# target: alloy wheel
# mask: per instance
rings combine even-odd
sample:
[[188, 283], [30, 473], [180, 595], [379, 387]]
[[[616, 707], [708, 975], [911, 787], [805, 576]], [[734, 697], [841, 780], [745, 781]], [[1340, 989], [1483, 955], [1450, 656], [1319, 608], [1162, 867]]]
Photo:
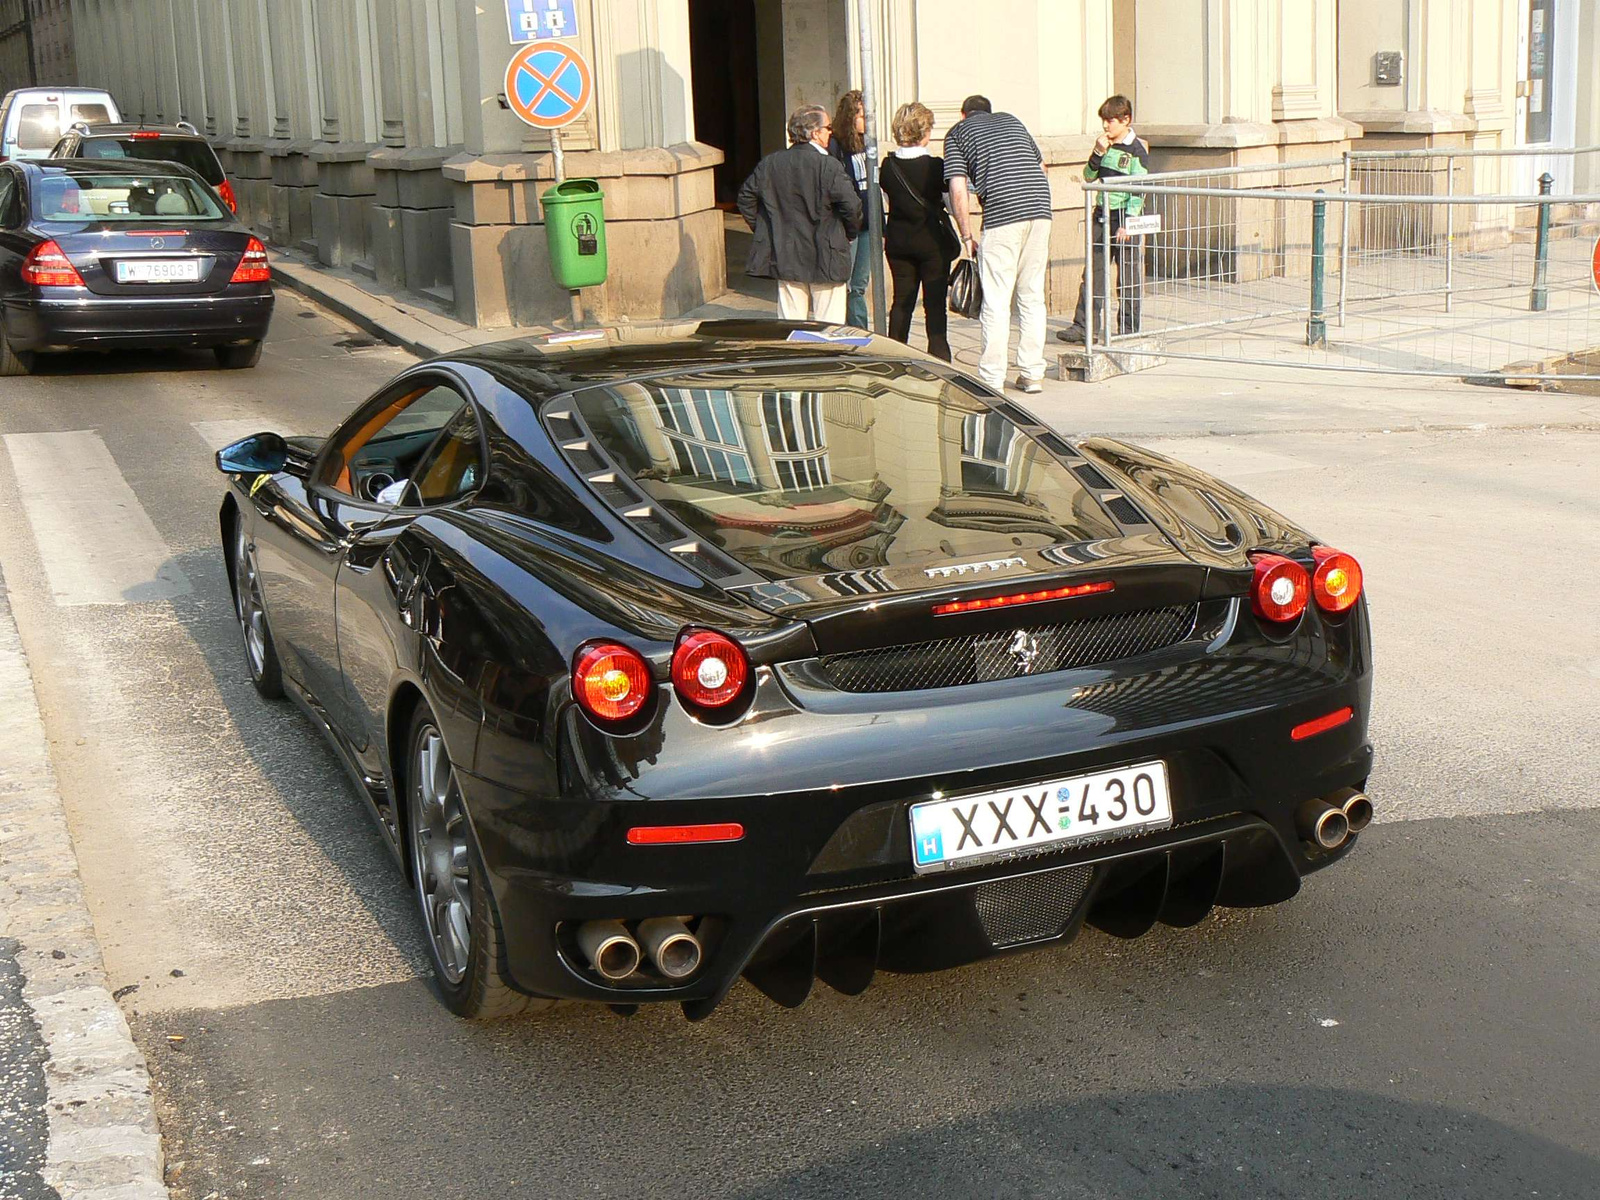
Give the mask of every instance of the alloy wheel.
[[266, 665], [266, 617], [257, 568], [241, 520], [236, 527], [234, 562], [236, 611], [243, 635], [247, 655], [252, 675], [259, 679], [263, 675]]
[[450, 984], [459, 984], [469, 970], [471, 951], [472, 883], [467, 824], [460, 789], [440, 734], [434, 726], [424, 724], [414, 742], [411, 781], [413, 796], [412, 845], [415, 880], [423, 914], [438, 966]]

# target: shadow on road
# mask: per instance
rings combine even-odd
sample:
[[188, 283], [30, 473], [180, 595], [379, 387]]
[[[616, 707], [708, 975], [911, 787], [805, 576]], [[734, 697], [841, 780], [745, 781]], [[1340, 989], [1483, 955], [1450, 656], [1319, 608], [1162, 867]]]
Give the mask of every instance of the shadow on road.
[[119, 350], [103, 352], [87, 351], [41, 354], [36, 357], [32, 376], [44, 378], [59, 376], [96, 376], [174, 372], [220, 372], [215, 356], [209, 349], [167, 349], [163, 350]]
[[1557, 1197], [1591, 1196], [1600, 1176], [1600, 1161], [1480, 1115], [1336, 1088], [1223, 1086], [1179, 1091], [1095, 1094], [911, 1131], [875, 1146], [803, 1167], [738, 1195], [744, 1200], [832, 1196], [917, 1197], [1035, 1197], [1040, 1196], [1321, 1198], [1363, 1196], [1448, 1197], [1452, 1200], [1503, 1200], [1511, 1195]]
[[[276, 802], [311, 837], [394, 947], [421, 973], [428, 963], [409, 891], [356, 788], [317, 729], [290, 700], [266, 701], [256, 692], [250, 681], [222, 557], [219, 531], [217, 547], [175, 555], [170, 561], [191, 581], [193, 593], [171, 599], [171, 610], [198, 652], [237, 731], [240, 746], [276, 794]], [[305, 912], [308, 927], [324, 916], [317, 911]]]

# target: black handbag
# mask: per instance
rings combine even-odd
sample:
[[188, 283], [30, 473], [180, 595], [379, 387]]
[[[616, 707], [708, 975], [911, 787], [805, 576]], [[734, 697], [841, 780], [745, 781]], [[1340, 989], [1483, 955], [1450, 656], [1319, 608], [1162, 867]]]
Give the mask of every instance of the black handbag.
[[953, 264], [948, 285], [948, 303], [950, 311], [965, 318], [976, 318], [980, 315], [982, 304], [982, 287], [976, 260], [969, 258], [960, 258]]

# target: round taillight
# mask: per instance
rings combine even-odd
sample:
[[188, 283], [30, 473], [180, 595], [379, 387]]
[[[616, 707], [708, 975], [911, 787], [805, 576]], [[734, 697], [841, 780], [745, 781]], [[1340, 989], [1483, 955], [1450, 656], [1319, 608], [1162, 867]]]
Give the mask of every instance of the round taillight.
[[599, 642], [582, 647], [576, 655], [573, 672], [573, 693], [581, 707], [592, 716], [603, 721], [617, 721], [633, 716], [641, 709], [649, 695], [651, 685], [649, 665], [636, 651], [617, 643]]
[[1264, 554], [1254, 557], [1254, 575], [1251, 592], [1253, 610], [1258, 617], [1281, 623], [1298, 619], [1306, 608], [1310, 594], [1310, 578], [1304, 567], [1289, 559], [1273, 554]]
[[1363, 574], [1359, 563], [1349, 554], [1326, 547], [1313, 547], [1313, 554], [1317, 564], [1312, 579], [1312, 590], [1318, 606], [1324, 610], [1333, 613], [1343, 612], [1352, 607], [1361, 596], [1363, 585]]
[[730, 704], [742, 694], [750, 674], [748, 658], [740, 646], [725, 635], [709, 630], [691, 630], [681, 638], [673, 656], [672, 676], [675, 687], [683, 699], [699, 708], [718, 708]]

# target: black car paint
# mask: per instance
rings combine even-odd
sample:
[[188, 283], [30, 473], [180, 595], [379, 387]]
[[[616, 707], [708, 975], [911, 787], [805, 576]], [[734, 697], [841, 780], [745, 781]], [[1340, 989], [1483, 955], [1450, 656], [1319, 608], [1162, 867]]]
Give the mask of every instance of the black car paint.
[[[295, 691], [361, 784], [398, 859], [406, 853], [392, 783], [412, 704], [424, 700], [440, 721], [505, 927], [511, 978], [532, 992], [616, 1003], [673, 999], [703, 1017], [743, 972], [784, 1003], [801, 999], [814, 976], [856, 991], [875, 967], [925, 970], [995, 953], [971, 912], [976, 885], [1094, 863], [1094, 893], [1055, 941], [1069, 940], [1085, 916], [1119, 934], [1198, 920], [1212, 903], [1259, 904], [1287, 899], [1303, 875], [1343, 857], [1301, 842], [1292, 815], [1301, 801], [1366, 781], [1371, 668], [1365, 602], [1337, 617], [1312, 608], [1289, 630], [1268, 627], [1249, 612], [1250, 551], [1267, 548], [1309, 561], [1310, 535], [1230, 486], [1155, 453], [1097, 438], [1064, 447], [1102, 472], [1106, 493], [1136, 499], [1134, 518], [1105, 550], [1118, 592], [1072, 601], [1072, 617], [1137, 606], [1143, 593], [1193, 596], [1200, 618], [1189, 640], [1135, 661], [963, 687], [959, 693], [844, 694], [817, 686], [804, 663], [828, 647], [830, 622], [853, 619], [850, 645], [910, 640], [948, 627], [928, 614], [930, 593], [806, 605], [792, 611], [713, 584], [640, 536], [594, 496], [546, 431], [539, 410], [574, 389], [690, 367], [762, 370], [800, 357], [778, 322], [704, 322], [693, 336], [590, 350], [511, 342], [411, 369], [377, 398], [416, 378], [447, 378], [477, 405], [489, 469], [477, 493], [439, 509], [389, 514], [309, 486], [311, 446], [287, 473], [235, 480], [222, 510], [223, 532], [242, 513], [260, 558], [271, 620]], [[938, 789], [952, 795], [1159, 757], [1173, 765], [1173, 829], [927, 876], [912, 873], [906, 806]], [[693, 914], [702, 916], [708, 966], [687, 983], [601, 984], [577, 956], [568, 931], [582, 919]], [[724, 727], [688, 710], [672, 691], [667, 668], [678, 632], [691, 624], [727, 631], [748, 649], [756, 676], [749, 703]], [[601, 730], [572, 703], [569, 671], [575, 649], [592, 638], [620, 639], [646, 655], [657, 693], [629, 726]], [[662, 848], [626, 845], [630, 824], [726, 821], [745, 825], [742, 842]], [[1348, 703], [1355, 720], [1306, 742], [1290, 742], [1288, 728]], [[864, 349], [828, 351], [893, 363], [925, 360], [881, 339]], [[948, 595], [992, 593], [1005, 576], [950, 582]], [[964, 630], [1005, 627], [1012, 613], [966, 614]], [[1039, 563], [1012, 572], [1035, 580]]]
[[[112, 223], [39, 221], [32, 216], [31, 195], [39, 180], [64, 164], [108, 171], [107, 163], [49, 159], [2, 165], [19, 187], [18, 221], [0, 227], [0, 324], [14, 351], [49, 351], [97, 348], [211, 347], [258, 341], [265, 337], [274, 307], [270, 283], [231, 283], [252, 234], [232, 217], [205, 221], [161, 216]], [[201, 259], [201, 279], [189, 284], [118, 284], [115, 279], [115, 261], [142, 258], [170, 258], [176, 255]], [[38, 287], [23, 282], [20, 267], [29, 253], [44, 241], [54, 241], [82, 275], [85, 287]], [[178, 165], [161, 164], [161, 172], [183, 176], [204, 187], [202, 179]]]

